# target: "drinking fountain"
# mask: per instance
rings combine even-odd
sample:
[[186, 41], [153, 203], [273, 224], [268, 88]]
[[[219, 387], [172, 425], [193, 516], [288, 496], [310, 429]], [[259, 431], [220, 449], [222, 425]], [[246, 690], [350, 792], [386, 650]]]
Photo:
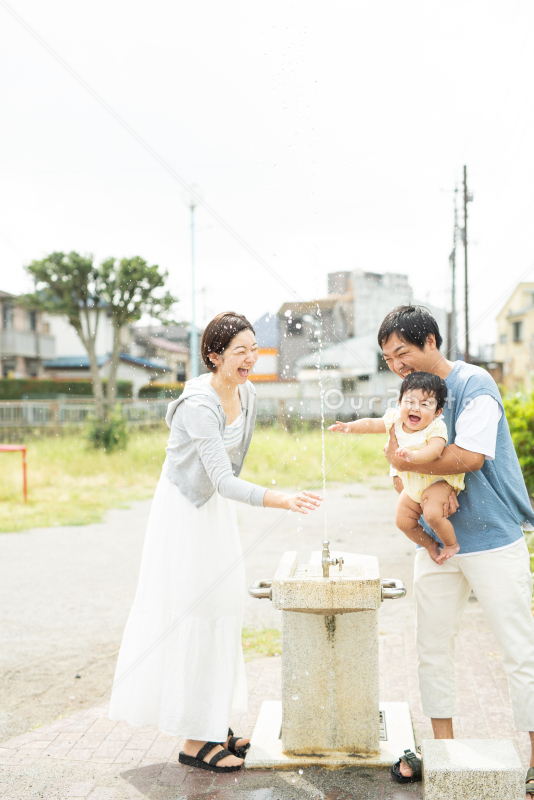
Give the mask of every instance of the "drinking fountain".
[[251, 747], [247, 756], [247, 768], [292, 768], [298, 765], [320, 764], [324, 766], [363, 765], [385, 766], [392, 764], [405, 749], [415, 747], [409, 709], [407, 703], [379, 703], [378, 643], [378, 610], [384, 600], [404, 598], [406, 590], [400, 579], [381, 579], [377, 557], [348, 553], [330, 553], [330, 543], [325, 538], [322, 551], [313, 552], [308, 564], [299, 564], [296, 552], [291, 551], [284, 554], [272, 579], [255, 581], [248, 590], [252, 597], [270, 600], [275, 608], [282, 611], [282, 701], [264, 701], [251, 740]]

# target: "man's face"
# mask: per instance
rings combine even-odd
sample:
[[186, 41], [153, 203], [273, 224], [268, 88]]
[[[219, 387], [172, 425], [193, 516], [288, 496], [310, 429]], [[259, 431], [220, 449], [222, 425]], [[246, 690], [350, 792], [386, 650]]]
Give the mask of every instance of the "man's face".
[[410, 373], [423, 371], [432, 372], [431, 365], [434, 360], [436, 349], [434, 336], [430, 334], [423, 350], [416, 346], [404, 341], [396, 334], [392, 334], [386, 341], [382, 343], [382, 351], [386, 362], [390, 370], [403, 379]]

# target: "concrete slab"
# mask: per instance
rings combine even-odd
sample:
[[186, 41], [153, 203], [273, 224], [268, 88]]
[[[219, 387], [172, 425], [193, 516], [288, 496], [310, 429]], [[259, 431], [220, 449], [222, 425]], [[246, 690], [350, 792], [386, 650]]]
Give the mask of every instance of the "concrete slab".
[[312, 755], [285, 754], [282, 750], [281, 730], [282, 726], [282, 701], [264, 701], [251, 739], [251, 747], [247, 755], [246, 765], [248, 769], [290, 769], [309, 766], [320, 766], [334, 769], [340, 767], [357, 766], [386, 768], [396, 762], [405, 749], [409, 748], [413, 750], [415, 746], [410, 711], [407, 703], [385, 702], [379, 705], [381, 716], [381, 730], [380, 753], [376, 756], [365, 756], [355, 753], [336, 751], [326, 754], [316, 753]]
[[525, 796], [525, 772], [515, 745], [510, 739], [491, 739], [487, 740], [475, 739], [456, 740], [426, 740], [422, 741], [423, 779], [424, 800], [479, 800], [479, 798], [497, 798], [501, 800], [523, 800]]

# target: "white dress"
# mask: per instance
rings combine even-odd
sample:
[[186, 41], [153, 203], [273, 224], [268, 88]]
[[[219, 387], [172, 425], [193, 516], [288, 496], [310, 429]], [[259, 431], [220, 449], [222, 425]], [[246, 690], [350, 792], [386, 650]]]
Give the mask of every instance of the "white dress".
[[[125, 720], [135, 726], [157, 724], [163, 733], [195, 740], [225, 741], [231, 712], [247, 711], [247, 693], [241, 637], [245, 591], [245, 573], [234, 502], [216, 493], [200, 508], [195, 507], [166, 476], [162, 473], [152, 503], [142, 557], [138, 588], [122, 641], [111, 698], [110, 719]], [[229, 450], [240, 443], [244, 430], [243, 419], [241, 415], [225, 432], [225, 447]]]

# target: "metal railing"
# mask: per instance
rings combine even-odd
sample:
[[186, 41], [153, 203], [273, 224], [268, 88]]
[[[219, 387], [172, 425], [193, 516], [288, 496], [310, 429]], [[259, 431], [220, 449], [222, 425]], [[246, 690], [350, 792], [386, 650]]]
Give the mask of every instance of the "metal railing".
[[[24, 427], [39, 428], [83, 425], [94, 409], [94, 401], [88, 398], [78, 399], [42, 401], [0, 401], [0, 428], [15, 428]], [[128, 423], [135, 425], [148, 425], [157, 423], [164, 420], [168, 404], [168, 400], [117, 400]]]

